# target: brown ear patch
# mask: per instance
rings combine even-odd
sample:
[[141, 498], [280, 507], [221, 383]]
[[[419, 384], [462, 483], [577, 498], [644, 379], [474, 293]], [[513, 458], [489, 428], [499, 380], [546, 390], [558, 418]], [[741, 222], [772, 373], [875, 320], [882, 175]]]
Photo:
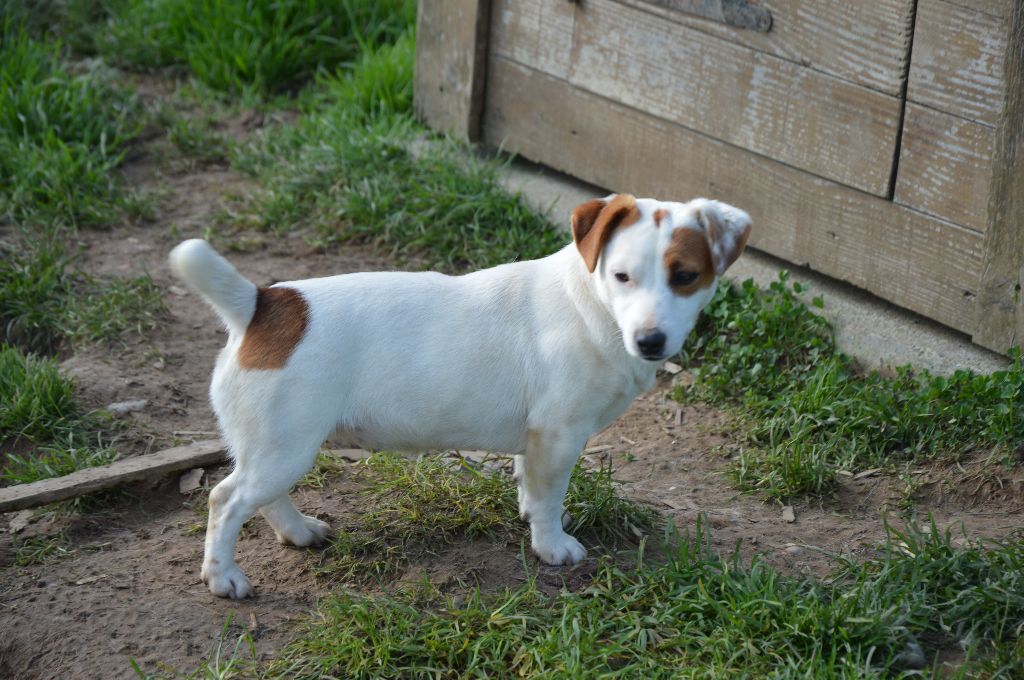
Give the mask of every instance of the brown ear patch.
[[577, 207], [572, 213], [572, 230], [575, 243], [590, 272], [594, 272], [600, 254], [616, 229], [632, 225], [640, 219], [640, 212], [636, 205], [636, 198], [629, 194], [620, 194], [613, 197], [610, 201], [596, 200], [589, 201]]
[[248, 326], [237, 354], [238, 365], [244, 369], [279, 369], [283, 367], [304, 335], [309, 324], [309, 311], [307, 302], [299, 291], [285, 287], [267, 287], [257, 289], [255, 312]]
[[[692, 228], [678, 228], [674, 232], [670, 243], [663, 256], [663, 260], [669, 281], [674, 293], [683, 296], [688, 296], [711, 285], [715, 278], [715, 271], [708, 242], [703, 232]], [[672, 285], [671, 281], [677, 272], [685, 272], [698, 274], [693, 281], [682, 285]]]

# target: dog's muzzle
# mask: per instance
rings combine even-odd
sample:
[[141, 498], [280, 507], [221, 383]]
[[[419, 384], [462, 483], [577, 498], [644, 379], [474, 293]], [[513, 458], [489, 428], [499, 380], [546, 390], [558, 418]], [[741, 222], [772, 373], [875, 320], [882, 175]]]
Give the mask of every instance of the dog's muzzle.
[[652, 361], [657, 361], [664, 358], [664, 354], [666, 339], [666, 335], [658, 329], [641, 331], [636, 335], [635, 340], [637, 346], [643, 358]]

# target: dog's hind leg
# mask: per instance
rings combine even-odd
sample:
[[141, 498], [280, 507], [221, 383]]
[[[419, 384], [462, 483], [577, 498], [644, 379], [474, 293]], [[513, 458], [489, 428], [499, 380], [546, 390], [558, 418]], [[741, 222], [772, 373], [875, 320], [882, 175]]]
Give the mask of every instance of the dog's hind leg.
[[260, 508], [260, 512], [271, 526], [279, 542], [283, 544], [299, 547], [305, 547], [319, 544], [330, 534], [330, 525], [318, 519], [300, 513], [288, 495], [285, 494], [273, 502]]
[[[254, 593], [249, 580], [235, 562], [234, 557], [237, 538], [243, 524], [261, 508], [267, 505], [275, 532], [281, 533], [273, 521], [280, 520], [294, 530], [296, 517], [311, 531], [304, 518], [294, 507], [287, 495], [294, 483], [312, 467], [320, 442], [299, 449], [293, 444], [272, 451], [259, 445], [245, 451], [239, 450], [235, 470], [210, 492], [210, 511], [201, 576], [213, 594], [223, 597], [244, 598]], [[304, 534], [297, 531], [297, 535], [285, 534], [290, 538], [305, 538]]]

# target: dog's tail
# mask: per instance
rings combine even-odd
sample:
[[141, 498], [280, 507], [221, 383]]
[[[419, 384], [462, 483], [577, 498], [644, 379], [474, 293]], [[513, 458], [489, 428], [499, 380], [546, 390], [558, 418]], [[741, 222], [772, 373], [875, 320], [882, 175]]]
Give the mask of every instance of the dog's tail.
[[232, 334], [243, 335], [255, 311], [257, 291], [257, 286], [244, 277], [223, 257], [214, 250], [205, 240], [191, 239], [180, 244], [171, 251], [169, 258], [172, 269], [182, 280], [204, 297], [220, 316]]

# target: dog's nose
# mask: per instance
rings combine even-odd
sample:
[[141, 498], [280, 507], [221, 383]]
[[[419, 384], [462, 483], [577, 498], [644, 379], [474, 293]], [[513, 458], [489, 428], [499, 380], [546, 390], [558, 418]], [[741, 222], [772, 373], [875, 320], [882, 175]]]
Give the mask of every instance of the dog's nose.
[[652, 359], [661, 359], [664, 350], [666, 339], [666, 335], [658, 329], [639, 331], [636, 337], [636, 343], [641, 353], [645, 358]]

